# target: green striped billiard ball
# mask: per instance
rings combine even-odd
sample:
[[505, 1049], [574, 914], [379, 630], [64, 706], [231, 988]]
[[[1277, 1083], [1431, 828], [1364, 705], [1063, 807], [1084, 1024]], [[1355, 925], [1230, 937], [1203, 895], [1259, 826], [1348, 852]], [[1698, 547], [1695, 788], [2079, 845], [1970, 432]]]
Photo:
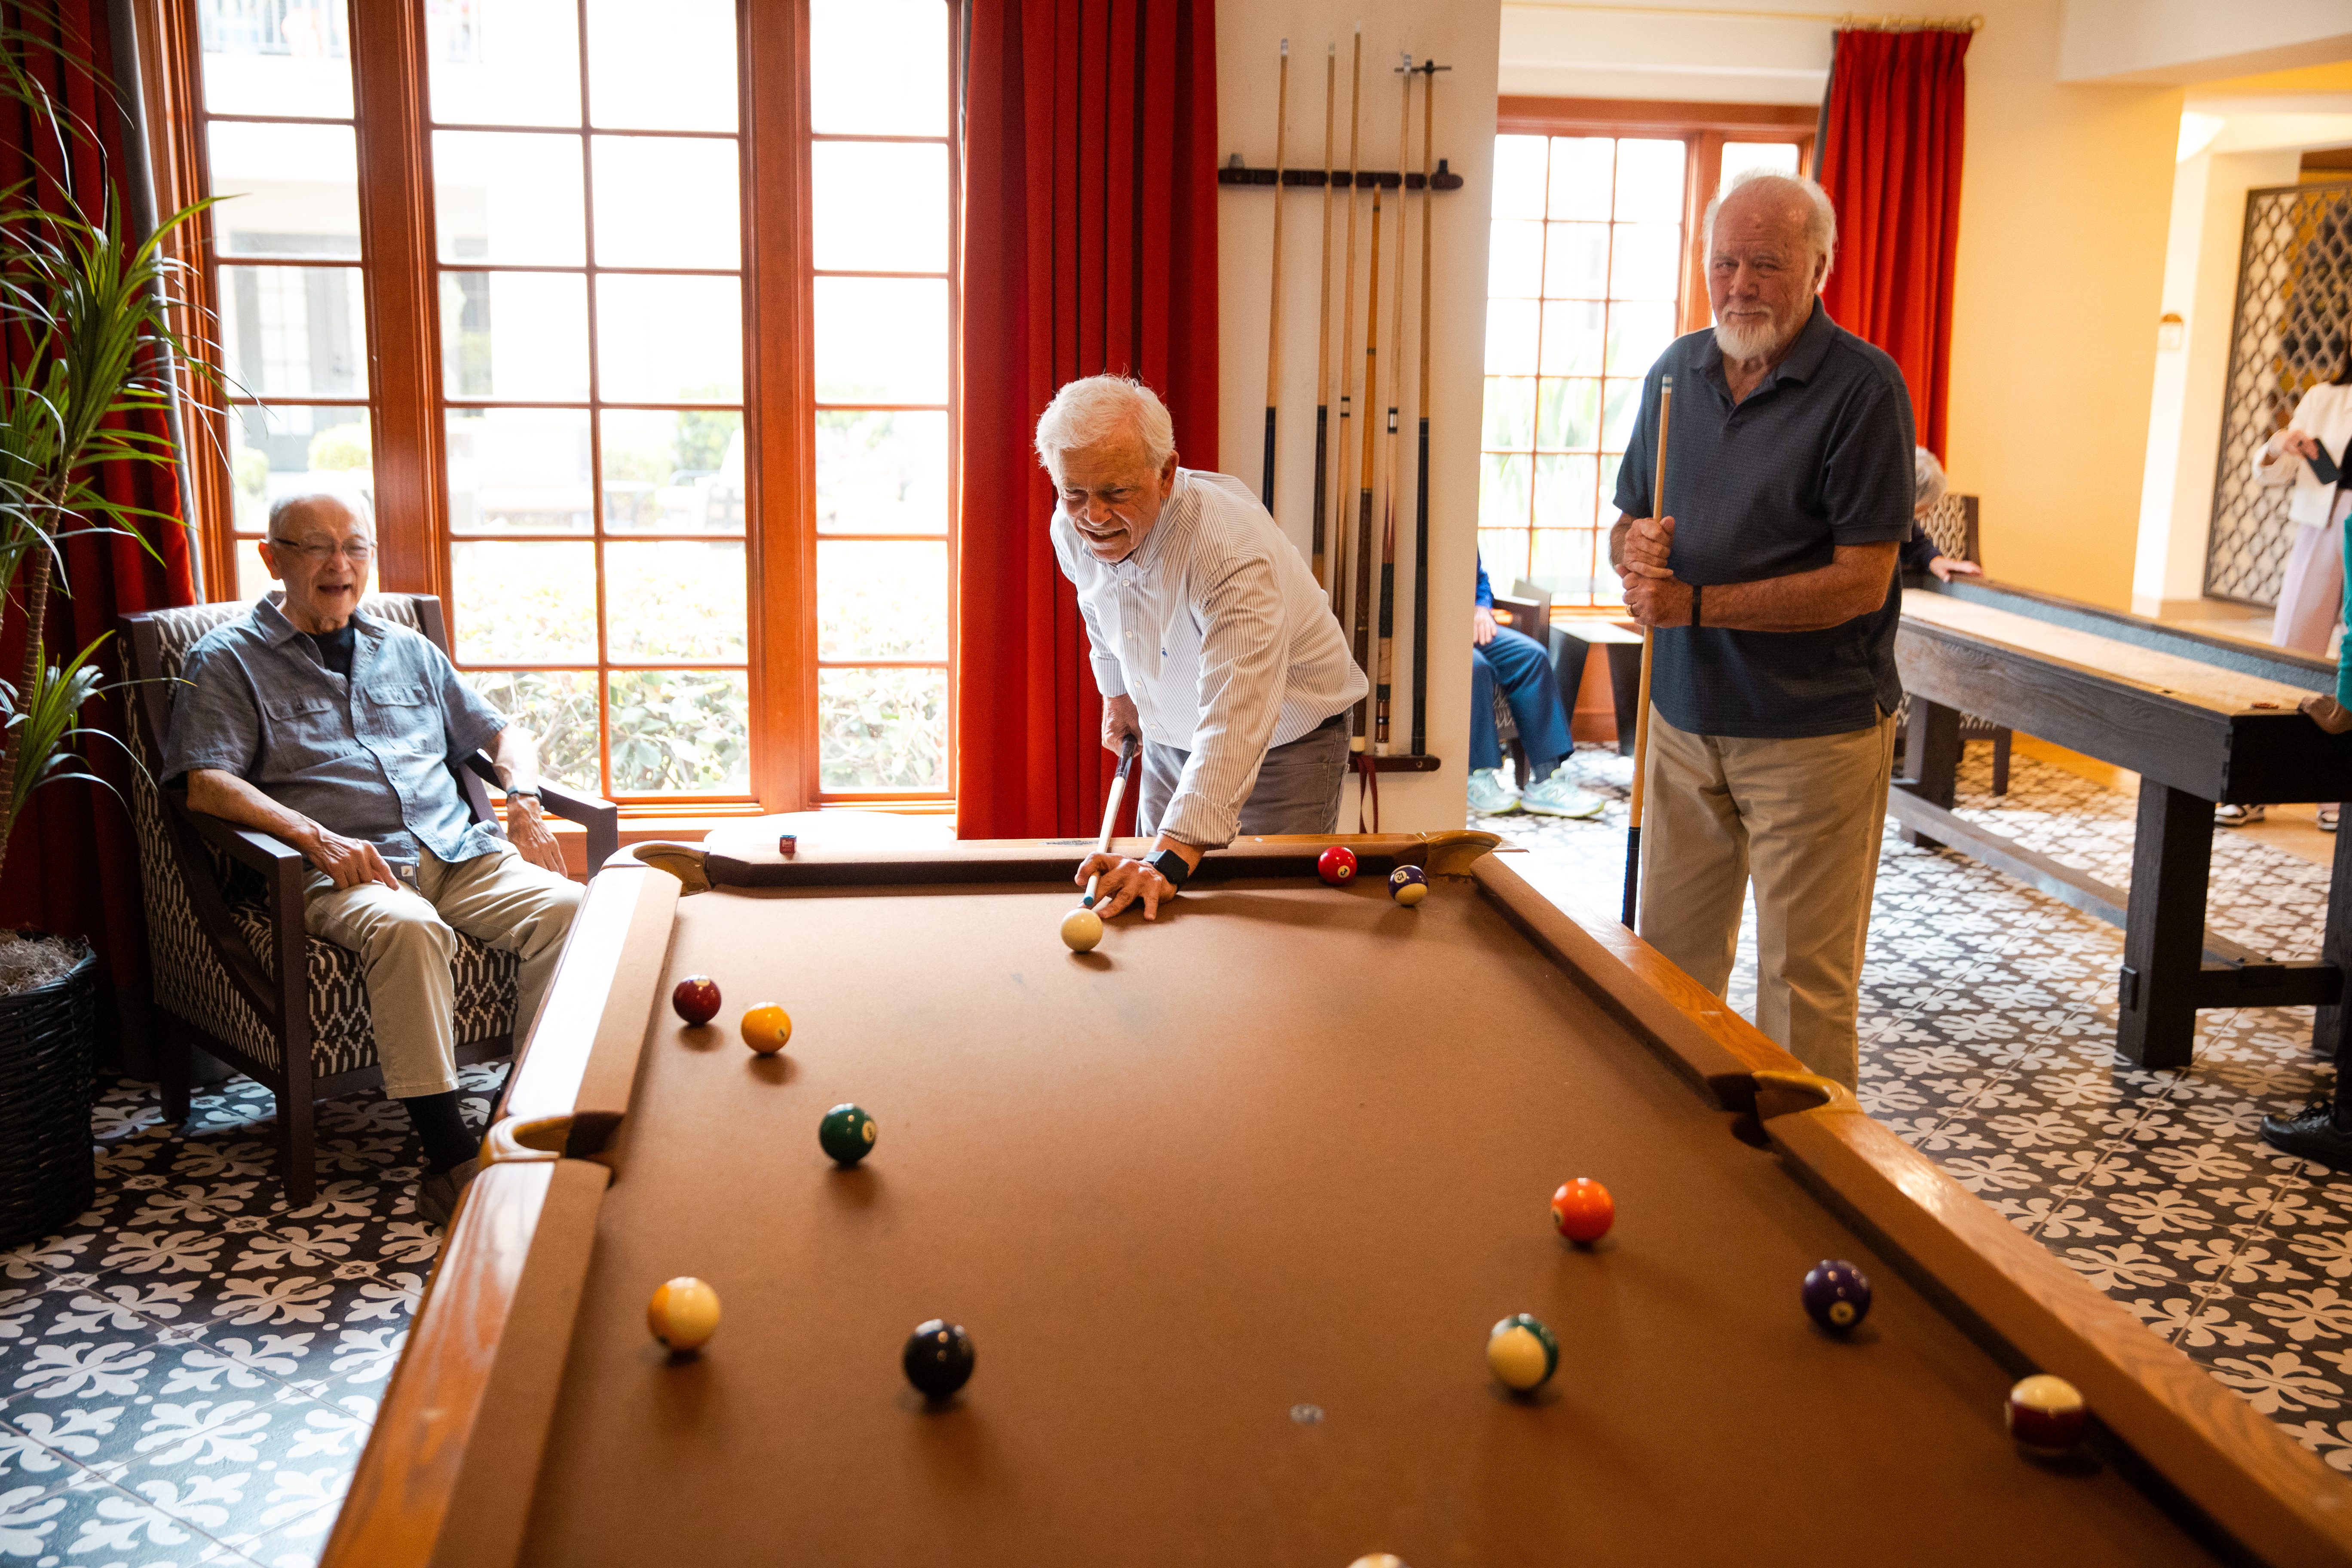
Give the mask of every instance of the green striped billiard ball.
[[1517, 1313], [1500, 1321], [1491, 1331], [1486, 1349], [1487, 1363], [1496, 1378], [1516, 1393], [1528, 1394], [1541, 1387], [1556, 1372], [1559, 1353], [1555, 1334], [1532, 1314]]
[[871, 1150], [878, 1131], [876, 1122], [863, 1109], [853, 1103], [844, 1103], [830, 1110], [821, 1121], [819, 1136], [824, 1153], [844, 1167], [856, 1164]]

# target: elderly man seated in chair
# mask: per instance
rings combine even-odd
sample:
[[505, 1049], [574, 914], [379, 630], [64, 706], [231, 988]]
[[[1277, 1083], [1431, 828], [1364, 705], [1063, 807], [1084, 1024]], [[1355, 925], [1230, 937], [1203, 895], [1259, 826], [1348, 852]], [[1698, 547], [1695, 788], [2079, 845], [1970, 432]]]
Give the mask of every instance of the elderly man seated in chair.
[[[307, 857], [305, 921], [310, 933], [360, 953], [386, 1094], [404, 1104], [425, 1148], [418, 1210], [445, 1225], [477, 1167], [476, 1144], [460, 1112], [454, 1058], [452, 956], [457, 930], [519, 957], [518, 1033], [528, 1026], [551, 979], [581, 898], [540, 811], [536, 742], [467, 687], [441, 651], [419, 633], [360, 612], [374, 544], [358, 499], [310, 493], [274, 504], [261, 558], [285, 591], [205, 637], [188, 654], [166, 748], [164, 782], [185, 778], [190, 808], [281, 837]], [[450, 764], [488, 747], [507, 803], [507, 833], [472, 819]]]

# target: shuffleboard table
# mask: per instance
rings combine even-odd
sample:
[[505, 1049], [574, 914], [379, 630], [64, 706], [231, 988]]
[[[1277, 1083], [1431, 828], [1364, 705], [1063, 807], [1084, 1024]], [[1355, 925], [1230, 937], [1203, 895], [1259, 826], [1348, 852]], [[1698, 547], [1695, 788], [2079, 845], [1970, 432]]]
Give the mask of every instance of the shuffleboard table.
[[[1784, 1563], [2339, 1563], [2352, 1559], [2352, 1487], [1612, 921], [1572, 916], [1535, 892], [1482, 834], [1349, 838], [1365, 874], [1337, 890], [1312, 874], [1323, 840], [1249, 839], [1217, 854], [1158, 922], [1124, 918], [1084, 957], [1056, 938], [1080, 847], [1028, 844], [798, 858], [643, 846], [597, 876], [412, 1330], [324, 1561], [332, 1568], [476, 1564], [1236, 1564], [1335, 1568], [1378, 1551], [1416, 1564]], [[2089, 1446], [2058, 1464], [2023, 1458], [2003, 1428], [2011, 1379], [2037, 1369], [2072, 1380], [2099, 1416]], [[901, 1379], [901, 1344], [934, 1316], [967, 1327], [977, 1370], [951, 1401], [926, 1402]], [[1533, 1312], [1558, 1333], [1560, 1370], [1532, 1397], [1507, 1394], [1485, 1364], [1489, 1327]], [[698, 1354], [673, 1357], [647, 1334], [646, 1302], [663, 1280], [690, 1273], [719, 1291], [723, 1320]], [[1801, 1277], [1829, 1257], [1854, 1262], [1875, 1282], [1875, 1310], [1846, 1338], [1818, 1329], [1799, 1305]], [[1589, 1248], [1560, 1240], [1547, 1206], [1557, 1184], [1584, 1175], [1613, 1190], [1616, 1227]], [[816, 1137], [825, 1110], [854, 1100], [880, 1127], [862, 1163], [835, 1167]], [[771, 1000], [795, 1020], [782, 1058], [753, 1056], [735, 1035], [745, 1009]], [[696, 972], [724, 992], [711, 1026], [683, 1024], [669, 994]], [[1433, 890], [1414, 909], [1385, 897], [1386, 872], [1422, 864]]]
[[[2197, 1010], [2212, 1007], [2315, 1005], [2315, 1048], [2323, 1058], [2336, 1055], [2352, 984], [2352, 837], [2339, 834], [2319, 958], [2281, 963], [2205, 927], [2215, 805], [2341, 801], [2352, 797], [2352, 735], [2329, 736], [2296, 708], [2306, 694], [2334, 689], [2332, 663], [1999, 584], [1964, 581], [1906, 586], [1895, 653], [1912, 702], [1905, 778], [1895, 779], [1889, 806], [1914, 842], [1960, 848], [2125, 929], [2125, 956], [2117, 978], [2118, 1049], [2146, 1068], [2185, 1068], [2191, 1058]], [[1953, 815], [1963, 710], [2140, 774], [2134, 858], [2127, 892]]]

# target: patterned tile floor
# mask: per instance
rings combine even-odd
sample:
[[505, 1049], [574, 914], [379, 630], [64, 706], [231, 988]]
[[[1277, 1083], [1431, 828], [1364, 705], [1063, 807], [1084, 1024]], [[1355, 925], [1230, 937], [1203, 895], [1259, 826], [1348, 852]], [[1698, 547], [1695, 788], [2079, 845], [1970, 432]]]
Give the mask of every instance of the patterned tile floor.
[[[195, 1563], [310, 1568], [319, 1554], [439, 1244], [413, 1211], [416, 1151], [398, 1110], [372, 1096], [321, 1108], [322, 1197], [298, 1212], [276, 1196], [267, 1096], [240, 1078], [203, 1097], [184, 1136], [170, 1133], [150, 1087], [111, 1086], [97, 1110], [100, 1195], [66, 1234], [0, 1254], [0, 1565], [187, 1568]], [[2111, 990], [2121, 933], [1961, 857], [1911, 849], [1888, 833], [1864, 981], [1863, 1099], [1874, 1113], [2341, 1470], [2352, 1472], [2352, 1176], [2267, 1154], [2253, 1132], [2263, 1110], [2296, 1105], [2324, 1079], [2307, 1054], [2308, 1010], [2207, 1012], [2191, 1069], [2143, 1074], [2113, 1056]], [[2130, 799], [2029, 757], [2017, 760], [2011, 796], [1992, 799], [1985, 748], [1970, 747], [1960, 809], [2120, 885], [2128, 879]], [[2316, 951], [2326, 871], [2226, 832], [2217, 837], [2211, 923], [2241, 941], [2290, 956]], [[1612, 910], [1619, 895], [1627, 763], [1593, 747], [1574, 762], [1580, 781], [1613, 800], [1594, 824], [1514, 816], [1485, 822], [1528, 848], [1534, 879], [1591, 908]], [[469, 1115], [485, 1116], [497, 1069], [468, 1070]], [[1732, 1000], [1753, 1006], [1753, 942], [1744, 941]]]
[[[1888, 824], [1861, 994], [1861, 1099], [1871, 1112], [2338, 1469], [2352, 1474], [2352, 1174], [2273, 1153], [2256, 1133], [2263, 1112], [2297, 1108], [2331, 1079], [2309, 1052], [2310, 1008], [2202, 1012], [2191, 1067], [2179, 1072], [2142, 1072], [2113, 1051], [2115, 980], [2123, 932], [1958, 854], [1906, 847]], [[2008, 797], [1990, 795], [1990, 747], [1970, 744], [1960, 779], [1959, 813], [2121, 887], [2129, 885], [2133, 798], [2031, 757], [2016, 757]], [[2327, 869], [2229, 831], [2217, 829], [2208, 923], [2228, 936], [2280, 957], [2316, 956], [2326, 894]], [[1584, 747], [1571, 764], [1580, 784], [1612, 801], [1603, 817], [1588, 823], [1517, 815], [1476, 820], [1529, 850], [1531, 880], [1595, 909], [1614, 910], [1622, 889], [1624, 805], [1632, 765], [1611, 749]], [[1752, 1016], [1755, 981], [1751, 906], [1729, 999]]]
[[[417, 1152], [399, 1109], [373, 1096], [320, 1108], [320, 1199], [295, 1211], [277, 1194], [268, 1096], [239, 1077], [198, 1098], [184, 1136], [171, 1134], [151, 1086], [125, 1082], [104, 1089], [95, 1115], [100, 1187], [95, 1205], [65, 1234], [0, 1254], [0, 1563], [153, 1568], [209, 1564], [308, 1568], [318, 1559], [440, 1243], [413, 1209]], [[467, 1069], [468, 1115], [485, 1118], [499, 1068]]]

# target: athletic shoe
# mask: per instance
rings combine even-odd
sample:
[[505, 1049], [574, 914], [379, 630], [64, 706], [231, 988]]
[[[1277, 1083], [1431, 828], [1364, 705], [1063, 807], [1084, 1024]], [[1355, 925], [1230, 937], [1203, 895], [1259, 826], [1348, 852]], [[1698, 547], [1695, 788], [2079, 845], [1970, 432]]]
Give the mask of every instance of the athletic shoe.
[[2316, 824], [2320, 831], [2327, 833], [2337, 832], [2340, 814], [2340, 804], [2322, 805], [2316, 809]]
[[425, 1173], [419, 1182], [416, 1198], [417, 1212], [434, 1226], [446, 1226], [457, 1209], [466, 1188], [477, 1176], [481, 1167], [481, 1161], [476, 1157], [443, 1172]]
[[1601, 797], [1578, 788], [1569, 782], [1563, 770], [1555, 770], [1550, 775], [1522, 792], [1519, 804], [1529, 813], [1570, 818], [1584, 819], [1599, 816], [1607, 804]]
[[2352, 1171], [2352, 1132], [2338, 1127], [2332, 1099], [2316, 1099], [2301, 1112], [2289, 1117], [2263, 1116], [2260, 1126], [2263, 1141], [2284, 1152], [2317, 1162], [2335, 1170]]
[[1502, 782], [1498, 769], [1479, 769], [1470, 772], [1468, 783], [1468, 802], [1470, 812], [1485, 816], [1505, 815], [1521, 810], [1522, 800]]
[[2242, 826], [2265, 821], [2267, 809], [2262, 805], [2222, 804], [2215, 808], [2215, 821], [2217, 826], [2228, 827]]

